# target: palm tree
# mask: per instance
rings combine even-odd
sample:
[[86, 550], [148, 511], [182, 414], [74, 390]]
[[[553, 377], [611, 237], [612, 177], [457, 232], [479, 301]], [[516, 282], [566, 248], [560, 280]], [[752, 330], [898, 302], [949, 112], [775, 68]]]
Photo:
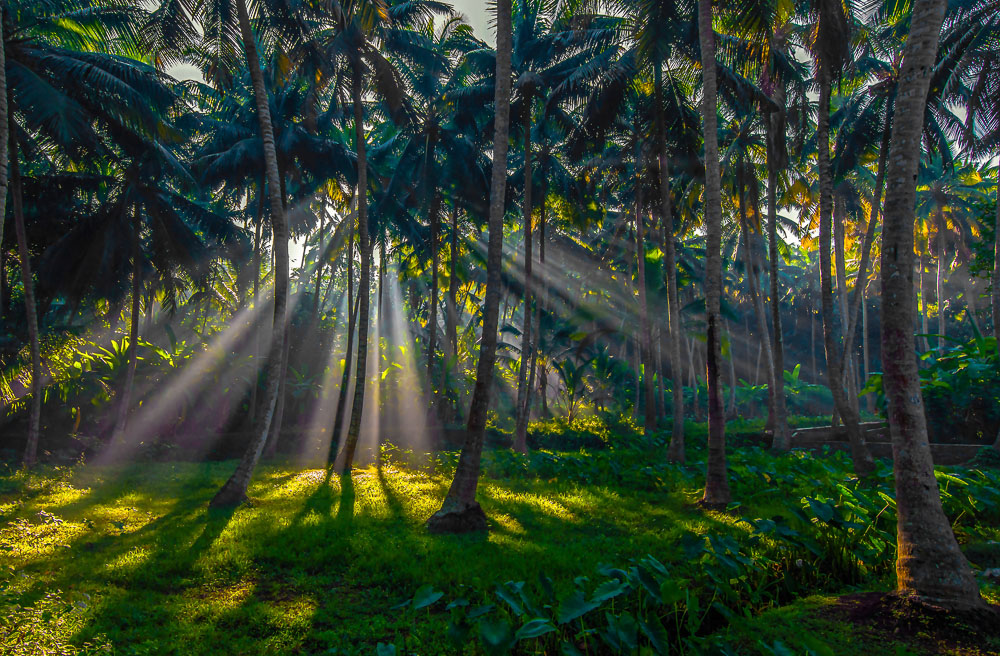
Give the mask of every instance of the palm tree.
[[988, 183], [981, 178], [975, 167], [969, 165], [961, 166], [946, 164], [940, 153], [933, 153], [923, 160], [918, 180], [916, 205], [918, 229], [927, 236], [928, 247], [933, 239], [936, 268], [935, 285], [938, 310], [937, 324], [938, 350], [943, 353], [946, 339], [944, 277], [949, 248], [953, 243], [957, 252], [968, 251], [966, 244], [978, 233], [977, 226], [967, 218], [975, 215], [976, 205], [986, 200]]
[[915, 316], [913, 295], [914, 211], [923, 117], [946, 4], [943, 0], [914, 0], [910, 31], [904, 50], [890, 143], [887, 180], [904, 182], [890, 184], [886, 194], [881, 265], [883, 306], [881, 314], [883, 377], [890, 431], [893, 443], [897, 512], [897, 590], [948, 608], [976, 608], [984, 605], [974, 576], [955, 539], [951, 526], [942, 508], [929, 445], [912, 332]]
[[817, 168], [819, 183], [819, 238], [821, 295], [824, 341], [827, 363], [827, 375], [836, 410], [843, 419], [848, 434], [855, 471], [863, 477], [873, 473], [875, 466], [864, 440], [857, 413], [846, 398], [843, 383], [842, 361], [836, 342], [833, 320], [834, 316], [831, 253], [833, 210], [833, 183], [830, 154], [830, 101], [832, 85], [848, 56], [849, 28], [843, 5], [837, 0], [820, 0], [814, 4], [817, 26], [814, 53], [819, 91], [816, 137], [817, 143]]
[[[52, 2], [19, 4], [15, 12], [5, 4], [0, 12], [3, 41], [4, 123], [0, 128], [7, 153], [0, 176], [4, 201], [9, 182], [24, 293], [32, 371], [28, 437], [22, 462], [31, 467], [37, 460], [41, 403], [41, 368], [38, 310], [24, 220], [20, 152], [36, 152], [43, 141], [61, 155], [83, 162], [108, 153], [108, 143], [127, 141], [153, 130], [166, 106], [164, 85], [151, 68], [114, 52], [136, 49], [135, 21], [143, 12], [61, 0]], [[9, 181], [6, 167], [9, 161]]]
[[511, 0], [497, 0], [497, 40], [493, 158], [487, 256], [487, 287], [484, 302], [480, 350], [475, 386], [468, 419], [466, 442], [462, 449], [455, 475], [441, 509], [428, 520], [427, 525], [430, 532], [462, 532], [486, 530], [486, 515], [475, 498], [480, 471], [480, 461], [485, 435], [486, 417], [494, 374], [499, 316], [503, 237], [503, 224], [507, 171], [508, 134], [510, 125], [512, 31]]
[[[251, 79], [263, 152], [265, 178], [271, 218], [274, 264], [274, 308], [272, 338], [268, 356], [263, 418], [235, 471], [209, 503], [214, 507], [233, 506], [243, 503], [253, 473], [267, 440], [278, 399], [284, 343], [289, 274], [288, 243], [289, 238], [269, 100], [259, 53], [259, 45], [252, 26], [246, 0], [210, 0], [194, 5], [194, 15], [184, 3], [163, 3], [147, 22], [144, 31], [163, 56], [160, 60], [167, 64], [179, 53], [183, 56], [199, 46], [211, 53], [215, 63], [214, 74], [217, 81], [223, 80], [228, 72], [226, 66], [237, 60], [240, 52]], [[266, 8], [257, 17], [266, 19]]]
[[713, 508], [725, 507], [731, 500], [725, 452], [725, 420], [721, 384], [721, 338], [722, 334], [721, 307], [722, 266], [721, 259], [721, 233], [722, 227], [721, 180], [717, 128], [717, 83], [712, 0], [698, 0], [698, 23], [701, 54], [703, 92], [701, 109], [704, 139], [706, 236], [705, 281], [707, 353], [708, 412], [709, 435], [705, 490], [700, 504]]

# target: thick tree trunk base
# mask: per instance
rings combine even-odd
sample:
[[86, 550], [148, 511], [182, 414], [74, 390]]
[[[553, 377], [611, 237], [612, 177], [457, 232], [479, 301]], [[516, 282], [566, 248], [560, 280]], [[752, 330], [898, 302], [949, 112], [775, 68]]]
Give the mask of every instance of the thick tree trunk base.
[[487, 532], [489, 529], [486, 516], [478, 502], [473, 502], [470, 506], [451, 506], [446, 503], [444, 507], [429, 518], [426, 523], [428, 531], [433, 534], [457, 534]]
[[248, 498], [245, 492], [239, 489], [239, 486], [231, 485], [227, 482], [216, 494], [209, 503], [209, 508], [235, 508], [248, 502]]
[[946, 645], [955, 648], [955, 653], [966, 652], [961, 647], [975, 647], [978, 652], [988, 638], [1000, 638], [1000, 607], [983, 603], [974, 606], [962, 605], [956, 606], [897, 592], [889, 593], [870, 592], [844, 596], [837, 605], [847, 611], [847, 620], [853, 624], [866, 625], [891, 635], [896, 640], [931, 640], [935, 651]]

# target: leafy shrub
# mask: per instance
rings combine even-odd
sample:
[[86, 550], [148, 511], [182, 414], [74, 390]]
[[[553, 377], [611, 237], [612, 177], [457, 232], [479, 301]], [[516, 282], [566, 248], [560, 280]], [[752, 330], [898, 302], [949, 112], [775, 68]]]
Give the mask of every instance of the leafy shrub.
[[112, 646], [101, 638], [75, 645], [70, 638], [83, 628], [90, 599], [88, 595], [81, 593], [70, 595], [58, 589], [48, 591], [44, 596], [27, 605], [21, 600], [22, 592], [31, 586], [31, 578], [24, 572], [17, 572], [10, 567], [4, 577], [0, 578], [0, 652], [8, 656], [76, 656], [113, 653]]
[[[920, 357], [928, 364], [919, 371], [930, 440], [939, 443], [992, 443], [1000, 427], [1000, 364], [995, 337], [976, 337], [968, 342], [956, 344], [942, 353], [936, 350], [926, 352]], [[881, 407], [885, 406], [882, 376], [879, 372], [870, 375], [863, 393], [875, 393]]]

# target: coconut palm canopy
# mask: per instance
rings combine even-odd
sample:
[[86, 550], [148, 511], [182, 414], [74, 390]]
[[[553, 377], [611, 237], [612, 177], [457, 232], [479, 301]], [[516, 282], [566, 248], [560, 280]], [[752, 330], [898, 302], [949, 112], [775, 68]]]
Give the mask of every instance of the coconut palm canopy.
[[[995, 0], [885, 2], [744, 0], [499, 0], [485, 4], [419, 0], [0, 0], [0, 461], [0, 545], [37, 581], [0, 586], [0, 646], [5, 653], [73, 653], [138, 645], [157, 653], [342, 653], [348, 643], [379, 653], [603, 653], [847, 653], [768, 623], [761, 613], [812, 590], [896, 589], [878, 600], [883, 630], [933, 604], [963, 621], [999, 627], [997, 578], [973, 573], [998, 562], [1000, 479], [986, 465], [1000, 458], [1000, 213], [996, 159], [1000, 152], [1000, 8]], [[345, 614], [382, 618], [325, 633], [318, 618], [295, 639], [275, 628], [236, 638], [210, 601], [240, 516], [260, 518], [229, 595], [268, 605], [266, 586], [282, 577], [321, 619], [334, 578], [276, 548], [287, 528], [304, 551], [350, 561], [369, 527], [381, 585], [407, 601]], [[199, 603], [177, 612], [178, 638], [162, 635], [149, 616], [118, 617], [131, 602], [107, 586], [139, 585], [141, 571], [85, 536], [101, 516], [172, 588], [195, 585]], [[92, 492], [141, 499], [168, 464], [202, 477], [162, 494], [203, 514], [162, 510], [148, 523], [115, 514], [116, 502], [59, 502], [50, 481], [90, 477]], [[603, 495], [623, 495], [622, 509], [658, 499], [684, 529], [589, 528], [575, 546], [536, 541], [616, 512]], [[51, 545], [90, 550], [81, 585], [101, 601], [66, 605]], [[600, 553], [621, 562], [594, 591], [577, 565]], [[429, 573], [382, 562], [402, 544], [409, 554], [429, 554]], [[140, 535], [146, 528], [191, 553], [172, 560]], [[386, 505], [355, 510], [354, 500], [373, 480]], [[932, 630], [935, 648], [960, 648], [971, 634]], [[928, 648], [908, 631], [890, 632], [900, 654]], [[445, 542], [427, 535], [486, 531], [486, 543]], [[540, 585], [495, 580], [490, 561]], [[214, 627], [211, 640], [195, 638], [190, 609]], [[269, 626], [307, 620], [278, 607]], [[986, 630], [969, 644], [998, 649], [999, 638]], [[482, 544], [521, 553], [515, 566]], [[967, 461], [981, 448], [975, 469], [934, 470]], [[448, 595], [450, 613], [421, 614]], [[137, 462], [150, 463], [149, 480], [131, 475]]]

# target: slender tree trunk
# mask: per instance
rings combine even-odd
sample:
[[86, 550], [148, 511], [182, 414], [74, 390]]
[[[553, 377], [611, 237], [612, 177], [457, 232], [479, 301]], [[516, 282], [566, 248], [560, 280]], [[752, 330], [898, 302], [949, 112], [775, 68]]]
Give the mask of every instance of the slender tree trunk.
[[[347, 316], [347, 333], [344, 363], [338, 397], [328, 454], [328, 466], [332, 467], [335, 462], [345, 415], [350, 381], [350, 374], [353, 360], [355, 329], [358, 309], [355, 304], [353, 291], [354, 279], [353, 269], [354, 253], [354, 225], [348, 229], [348, 246], [345, 253], [346, 262], [346, 280], [348, 301], [346, 310]], [[354, 216], [350, 213], [345, 219], [354, 222]]]
[[945, 306], [943, 284], [944, 270], [945, 248], [944, 232], [945, 224], [943, 213], [940, 206], [937, 211], [937, 232], [936, 293], [938, 312], [937, 322], [938, 342], [938, 351], [943, 354], [945, 349], [945, 337], [946, 331], [944, 310]]
[[[844, 225], [846, 220], [843, 216], [839, 218], [835, 216], [833, 224], [836, 276], [838, 308], [842, 327], [846, 330], [849, 322]], [[858, 394], [856, 379], [855, 354], [853, 348], [845, 348], [849, 344], [853, 345], [856, 340], [853, 334], [845, 332], [843, 338], [845, 347], [841, 356], [843, 371], [843, 381], [847, 394], [847, 401], [856, 413], [859, 413]]]
[[[993, 324], [993, 335], [1000, 346], [1000, 167], [998, 167], [997, 176], [997, 205], [995, 217], [994, 262], [992, 277], [991, 303]], [[0, 177], [0, 184], [4, 183]], [[4, 147], [0, 142], [0, 148]], [[0, 175], [4, 175], [0, 169]], [[0, 306], [0, 312], [2, 312], [2, 306]]]
[[457, 312], [458, 282], [457, 271], [458, 249], [458, 208], [455, 204], [452, 209], [450, 244], [449, 283], [447, 302], [447, 309], [446, 328], [449, 344], [449, 357], [452, 361], [452, 367], [457, 363], [458, 347], [457, 327], [458, 319]]
[[440, 196], [435, 189], [430, 205], [431, 274], [431, 295], [428, 320], [427, 380], [431, 391], [431, 401], [432, 407], [440, 410], [440, 400], [437, 395], [442, 394], [443, 390], [433, 390], [437, 342], [439, 291], [438, 271], [439, 267], [439, 245], [440, 221], [439, 217], [440, 205]]
[[787, 159], [784, 142], [785, 138], [783, 113], [784, 109], [785, 91], [783, 85], [779, 83], [776, 87], [775, 98], [782, 109], [767, 116], [767, 164], [768, 180], [767, 185], [768, 227], [768, 256], [770, 272], [770, 286], [772, 329], [772, 354], [774, 374], [774, 416], [772, 448], [780, 452], [789, 450], [791, 446], [791, 434], [787, 420], [787, 409], [784, 387], [784, 354], [779, 289], [779, 255], [777, 245], [777, 190], [779, 170], [785, 168]]
[[318, 322], [320, 306], [320, 291], [323, 272], [325, 264], [324, 255], [324, 238], [326, 215], [326, 194], [321, 197], [319, 223], [319, 237], [317, 245], [317, 250], [314, 295], [313, 318], [314, 322]]
[[920, 329], [922, 334], [923, 350], [925, 352], [930, 350], [929, 340], [927, 336], [929, 334], [926, 285], [925, 284], [925, 268], [924, 255], [922, 252], [918, 260], [919, 270], [919, 286], [920, 308]]
[[[6, 73], [5, 44], [3, 19], [2, 12], [0, 12], [0, 272], [5, 272], [6, 264], [2, 256], [6, 215], [6, 207], [9, 183], [8, 172], [9, 150], [9, 139], [12, 132], [10, 127]], [[2, 321], [6, 307], [5, 293], [6, 284], [0, 284], [0, 321]], [[1000, 236], [997, 243], [1000, 244]], [[994, 288], [998, 287], [995, 283]]]
[[[864, 381], [866, 386], [870, 375], [870, 342], [869, 327], [867, 305], [867, 299], [863, 298], [861, 307], [863, 336], [862, 337], [862, 346]], [[872, 394], [866, 394], [866, 408], [869, 413], [874, 413], [875, 409], [875, 400]]]
[[487, 283], [483, 310], [482, 333], [476, 382], [468, 418], [466, 443], [461, 452], [455, 476], [441, 509], [428, 520], [428, 528], [433, 532], [461, 532], [487, 529], [485, 515], [475, 498], [480, 471], [481, 454], [485, 435], [486, 417], [494, 375], [496, 354], [503, 243], [503, 220], [504, 216], [511, 86], [511, 63], [512, 29], [511, 0], [497, 0], [497, 63], [495, 93], [495, 120], [487, 260]]
[[262, 239], [262, 227], [264, 203], [264, 182], [261, 178], [258, 187], [258, 200], [257, 219], [255, 228], [253, 266], [253, 300], [255, 312], [250, 315], [253, 323], [254, 343], [252, 358], [254, 369], [251, 373], [252, 377], [250, 404], [248, 414], [252, 430], [256, 429], [256, 419], [257, 415], [259, 378], [257, 374], [257, 363], [260, 357], [260, 344], [261, 318], [256, 311], [261, 301], [259, 297]]
[[708, 395], [708, 453], [705, 488], [700, 504], [712, 508], [725, 507], [731, 500], [725, 450], [725, 418], [720, 383], [721, 343], [720, 337], [722, 272], [721, 247], [722, 210], [721, 205], [721, 182], [717, 130], [717, 77], [711, 0], [698, 0], [698, 18], [703, 82], [702, 115], [706, 180], [705, 192], [706, 238], [706, 264], [705, 283], [707, 338], [706, 364]]
[[441, 368], [440, 391], [442, 395], [443, 409], [442, 419], [445, 423], [453, 421], [455, 412], [449, 388], [450, 373], [458, 368], [457, 303], [458, 287], [457, 268], [458, 246], [458, 205], [453, 203], [451, 221], [449, 276], [449, 286], [446, 302], [446, 354], [447, 360], [446, 365]]
[[283, 426], [285, 405], [286, 404], [287, 374], [290, 347], [288, 327], [286, 329], [281, 357], [280, 381], [278, 391], [278, 398], [267, 443], [263, 454], [268, 458], [273, 458], [277, 453], [277, 448]]
[[134, 207], [130, 238], [132, 261], [132, 300], [131, 307], [129, 349], [127, 371], [119, 402], [116, 423], [113, 433], [113, 443], [124, 438], [136, 371], [139, 327], [139, 318], [141, 311], [141, 267], [139, 233], [139, 207]]
[[900, 593], [950, 608], [982, 607], [983, 603], [975, 578], [954, 537], [949, 520], [942, 509], [938, 486], [935, 480], [913, 342], [913, 266], [915, 186], [919, 164], [921, 133], [930, 79], [945, 10], [945, 0], [915, 0], [909, 35], [904, 48], [899, 86], [896, 98], [888, 168], [881, 270], [883, 311], [881, 318], [884, 383], [893, 448], [897, 509], [897, 588]]
[[236, 0], [240, 30], [254, 93], [258, 120], [263, 145], [265, 169], [271, 212], [275, 264], [274, 275], [274, 313], [272, 337], [269, 350], [264, 417], [235, 472], [210, 502], [211, 506], [233, 506], [244, 502], [251, 477], [266, 442], [277, 401], [280, 378], [281, 360], [284, 342], [288, 286], [288, 235], [281, 190], [281, 185], [270, 113], [268, 96], [264, 82], [255, 40], [251, 30], [246, 0]]
[[775, 379], [776, 375], [771, 348], [770, 332], [767, 325], [766, 310], [764, 306], [762, 296], [763, 292], [755, 271], [754, 260], [751, 249], [750, 234], [745, 205], [745, 186], [743, 176], [740, 174], [738, 197], [740, 224], [744, 242], [744, 263], [746, 270], [747, 284], [759, 335], [758, 368], [762, 358], [764, 362], [766, 379], [768, 388], [768, 413], [769, 423], [773, 429], [775, 410], [775, 401], [774, 394], [776, 386]]
[[42, 393], [41, 375], [40, 343], [34, 284], [31, 270], [22, 200], [22, 185], [20, 173], [17, 133], [12, 114], [8, 112], [10, 176], [12, 204], [24, 294], [31, 362], [31, 375], [28, 436], [23, 459], [23, 466], [29, 468], [37, 464], [37, 456], [40, 428], [41, 397]]
[[[737, 408], [736, 387], [737, 383], [735, 367], [735, 359], [732, 345], [730, 348], [729, 366], [730, 374], [730, 406], [727, 414], [732, 417], [737, 416]], [[732, 334], [727, 320], [726, 325], [726, 329], [730, 339], [730, 344], [733, 345]]]
[[833, 191], [830, 166], [829, 127], [829, 110], [831, 78], [827, 64], [821, 60], [819, 66], [820, 87], [817, 131], [820, 198], [820, 232], [819, 237], [820, 259], [820, 276], [823, 332], [827, 366], [827, 379], [833, 398], [836, 413], [842, 417], [849, 439], [855, 472], [860, 476], [868, 476], [874, 472], [874, 463], [867, 448], [857, 415], [850, 406], [844, 392], [842, 370], [834, 332], [833, 318], [834, 314], [831, 267]]
[[359, 304], [357, 337], [358, 341], [354, 396], [350, 422], [340, 465], [342, 475], [348, 475], [351, 470], [360, 433], [367, 381], [368, 335], [369, 329], [371, 261], [373, 253], [368, 227], [366, 138], [362, 102], [362, 80], [361, 63], [357, 62], [352, 73], [352, 100], [354, 115], [358, 181], [357, 195], [359, 247], [361, 259], [358, 293]]
[[871, 215], [864, 238], [858, 268], [858, 272], [855, 285], [846, 335], [851, 337], [844, 343], [843, 358], [854, 346], [854, 340], [859, 310], [862, 306], [868, 279], [868, 267], [875, 235], [875, 231], [881, 210], [885, 176], [886, 163], [889, 147], [890, 118], [887, 113], [884, 125], [883, 136], [881, 141], [877, 166], [875, 191], [872, 198]]
[[[641, 174], [636, 175], [636, 206], [635, 210], [636, 232], [636, 257], [637, 267], [636, 272], [639, 300], [639, 334], [637, 342], [639, 349], [637, 364], [641, 363], [642, 381], [644, 397], [644, 432], [649, 436], [656, 428], [656, 415], [654, 389], [651, 340], [645, 272], [645, 229], [642, 206]], [[640, 171], [642, 162], [641, 149], [637, 148], [636, 162]]]
[[533, 318], [531, 278], [532, 274], [532, 185], [531, 118], [531, 103], [526, 101], [523, 119], [524, 143], [524, 188], [523, 211], [524, 253], [524, 281], [523, 300], [524, 304], [520, 361], [518, 372], [518, 382], [516, 416], [513, 449], [520, 453], [527, 453], [527, 430], [529, 415], [529, 390], [528, 371], [533, 353], [532, 342], [532, 322]]
[[812, 375], [814, 382], [819, 381], [819, 376], [818, 365], [816, 355], [816, 344], [815, 315], [812, 298], [810, 298], [809, 306], [810, 326], [810, 347], [811, 369]]

